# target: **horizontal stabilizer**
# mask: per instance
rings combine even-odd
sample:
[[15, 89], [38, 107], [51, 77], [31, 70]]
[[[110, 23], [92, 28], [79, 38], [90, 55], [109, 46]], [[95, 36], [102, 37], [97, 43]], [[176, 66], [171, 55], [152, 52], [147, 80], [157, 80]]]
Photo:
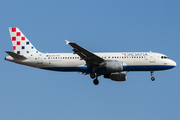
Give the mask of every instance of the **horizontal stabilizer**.
[[28, 59], [26, 57], [22, 56], [10, 51], [5, 51], [5, 52], [15, 59], [23, 60]]

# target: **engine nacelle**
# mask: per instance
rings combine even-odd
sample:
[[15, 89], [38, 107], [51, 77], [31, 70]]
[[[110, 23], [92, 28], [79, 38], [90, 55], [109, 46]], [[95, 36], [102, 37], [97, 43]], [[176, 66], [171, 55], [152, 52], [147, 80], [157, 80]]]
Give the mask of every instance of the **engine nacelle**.
[[123, 70], [123, 62], [119, 61], [108, 61], [110, 62], [105, 62], [101, 64], [100, 63], [100, 68], [104, 68], [111, 72], [119, 72]]
[[127, 73], [125, 72], [115, 72], [117, 73], [112, 73], [108, 75], [104, 75], [104, 78], [108, 78], [112, 80], [113, 81], [126, 81], [127, 77]]

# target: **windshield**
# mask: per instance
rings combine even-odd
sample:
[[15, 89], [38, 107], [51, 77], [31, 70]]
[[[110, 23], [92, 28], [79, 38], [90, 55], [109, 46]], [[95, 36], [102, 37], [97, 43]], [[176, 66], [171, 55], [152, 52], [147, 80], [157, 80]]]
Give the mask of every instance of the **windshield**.
[[161, 59], [170, 59], [166, 56], [161, 56]]

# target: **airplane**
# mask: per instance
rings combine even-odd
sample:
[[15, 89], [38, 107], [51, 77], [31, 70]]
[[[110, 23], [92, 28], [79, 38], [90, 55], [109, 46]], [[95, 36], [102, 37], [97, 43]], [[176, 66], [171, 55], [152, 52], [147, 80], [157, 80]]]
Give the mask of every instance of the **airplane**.
[[119, 53], [121, 52], [97, 53], [93, 53], [77, 44], [73, 42], [66, 40], [66, 44], [70, 45], [73, 49], [73, 53], [43, 53], [38, 51], [32, 44], [17, 27], [10, 27], [9, 30], [13, 46], [14, 52], [8, 51], [4, 51], [10, 56], [5, 57], [5, 60], [16, 63], [28, 66], [47, 70], [67, 72], [81, 72], [85, 75], [89, 75], [93, 80], [94, 85], [99, 85], [98, 77], [102, 75], [104, 76], [104, 78], [110, 79], [113, 81], [126, 81], [127, 77], [127, 72], [132, 71], [150, 71], [151, 75], [151, 80], [154, 81], [155, 79], [154, 75], [154, 71], [166, 70], [176, 67], [176, 62], [170, 59], [166, 55], [159, 53], [151, 52], [125, 52]]

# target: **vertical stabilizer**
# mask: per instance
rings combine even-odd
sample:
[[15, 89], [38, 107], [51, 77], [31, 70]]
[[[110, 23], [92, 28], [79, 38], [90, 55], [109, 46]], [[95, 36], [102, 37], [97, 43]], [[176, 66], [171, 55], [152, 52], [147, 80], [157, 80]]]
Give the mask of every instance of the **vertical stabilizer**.
[[10, 27], [9, 30], [11, 38], [14, 51], [16, 53], [23, 56], [25, 55], [26, 56], [32, 56], [39, 53], [39, 52], [31, 43], [24, 35], [17, 27]]

